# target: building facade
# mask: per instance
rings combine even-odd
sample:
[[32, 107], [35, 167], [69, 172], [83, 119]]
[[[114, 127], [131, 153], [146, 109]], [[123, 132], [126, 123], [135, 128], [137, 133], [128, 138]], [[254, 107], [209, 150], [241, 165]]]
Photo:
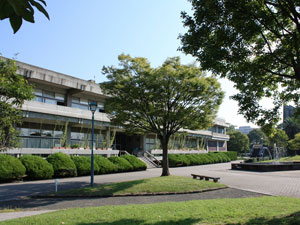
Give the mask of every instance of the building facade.
[[[105, 112], [104, 105], [105, 99], [109, 97], [104, 95], [99, 86], [92, 80], [84, 80], [21, 62], [17, 61], [18, 69], [18, 73], [22, 75], [33, 85], [35, 98], [31, 101], [26, 101], [22, 107], [23, 115], [23, 123], [18, 127], [19, 133], [20, 143], [18, 148], [8, 150], [8, 153], [15, 154], [36, 154], [45, 155], [60, 151], [70, 154], [90, 154], [91, 138], [91, 122], [92, 114], [89, 108], [89, 102], [97, 102], [97, 109], [95, 113], [95, 130], [94, 145], [96, 149], [94, 154], [113, 155], [117, 155], [121, 149], [133, 154], [137, 154], [159, 148], [159, 144], [154, 134], [128, 136], [121, 127], [115, 127], [111, 126], [109, 118]], [[229, 137], [226, 133], [227, 123], [221, 119], [216, 119], [213, 127], [209, 130], [201, 130], [197, 131], [183, 130], [173, 140], [172, 144], [174, 148], [194, 149], [208, 151], [226, 151]]]
[[240, 126], [238, 130], [239, 131], [247, 135], [251, 132], [249, 131], [251, 131], [255, 128], [253, 128], [249, 126]]

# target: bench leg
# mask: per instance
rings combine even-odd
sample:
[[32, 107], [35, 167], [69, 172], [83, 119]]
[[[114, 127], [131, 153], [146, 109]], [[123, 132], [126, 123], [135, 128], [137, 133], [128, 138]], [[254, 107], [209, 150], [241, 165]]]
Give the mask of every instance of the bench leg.
[[205, 177], [205, 180], [208, 181], [210, 179], [207, 177]]
[[193, 179], [196, 179], [197, 177], [198, 176], [193, 176]]
[[200, 180], [203, 180], [205, 178], [201, 176], [200, 175]]
[[213, 179], [213, 180], [215, 183], [218, 182], [218, 179]]

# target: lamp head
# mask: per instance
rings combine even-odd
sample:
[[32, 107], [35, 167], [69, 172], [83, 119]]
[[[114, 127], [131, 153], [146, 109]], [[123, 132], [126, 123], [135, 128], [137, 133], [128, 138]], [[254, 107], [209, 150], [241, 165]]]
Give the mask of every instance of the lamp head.
[[95, 102], [90, 102], [89, 106], [91, 111], [94, 113], [96, 111], [97, 107], [97, 103]]

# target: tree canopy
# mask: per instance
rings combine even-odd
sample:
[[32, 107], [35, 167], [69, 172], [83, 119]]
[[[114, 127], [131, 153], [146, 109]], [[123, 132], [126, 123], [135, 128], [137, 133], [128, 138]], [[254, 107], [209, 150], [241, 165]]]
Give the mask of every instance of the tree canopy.
[[201, 69], [193, 65], [181, 65], [179, 57], [169, 58], [159, 68], [152, 68], [146, 58], [133, 58], [128, 55], [123, 54], [119, 56], [119, 67], [110, 66], [103, 68], [103, 72], [107, 77], [109, 81], [105, 82], [100, 85], [104, 92], [110, 96], [105, 103], [105, 109], [109, 113], [112, 123], [116, 125], [122, 126], [127, 130], [133, 132], [153, 133], [157, 135], [161, 143], [163, 151], [163, 167], [162, 176], [169, 176], [168, 153], [168, 144], [170, 136], [177, 132], [180, 128], [193, 129], [201, 129], [210, 127], [216, 115], [218, 107], [221, 103], [223, 98], [223, 93], [217, 80], [213, 77], [206, 76]]
[[249, 132], [248, 137], [251, 145], [252, 144], [262, 144], [262, 141], [264, 145], [269, 145], [269, 139], [265, 133], [260, 129], [254, 129]]
[[23, 20], [25, 20], [29, 22], [34, 23], [34, 7], [36, 8], [42, 13], [50, 20], [50, 18], [47, 12], [43, 6], [47, 6], [45, 1], [43, 0], [1, 0], [0, 3], [0, 20], [3, 20], [8, 18], [10, 21], [11, 26], [13, 29], [15, 34], [18, 31], [22, 24]]
[[16, 136], [17, 134], [14, 125], [21, 122], [22, 114], [20, 109], [25, 100], [30, 100], [33, 96], [33, 89], [28, 83], [21, 75], [16, 75], [17, 67], [14, 61], [4, 59], [0, 57], [0, 96], [1, 94], [0, 103], [0, 150], [6, 149], [7, 147], [11, 147], [17, 144]]
[[[297, 106], [299, 102], [299, 95], [297, 91], [300, 86], [300, 21], [299, 0], [245, 0], [241, 1], [231, 0], [190, 0], [193, 8], [193, 16], [188, 15], [186, 11], [182, 13], [183, 22], [188, 31], [180, 37], [182, 43], [181, 50], [196, 57], [201, 63], [202, 68], [213, 72], [234, 82], [239, 93], [231, 97], [239, 102], [239, 113], [243, 114], [248, 121], [255, 122], [259, 125], [269, 124], [277, 122], [279, 118], [279, 110], [283, 102], [294, 101]], [[273, 99], [274, 106], [272, 109], [264, 107], [258, 102], [264, 97], [269, 97]]]
[[297, 133], [295, 136], [295, 138], [289, 141], [288, 142], [288, 147], [290, 150], [299, 151], [300, 149], [300, 133]]
[[283, 148], [287, 147], [289, 138], [288, 137], [288, 136], [284, 130], [276, 129], [275, 128], [272, 134], [271, 134], [269, 138], [270, 142], [270, 145], [273, 146], [274, 146], [275, 143], [277, 147], [285, 147]]
[[294, 139], [296, 134], [300, 132], [300, 120], [297, 118], [292, 117], [288, 117], [280, 126], [285, 132], [288, 136], [289, 139]]
[[239, 153], [245, 153], [249, 151], [249, 140], [248, 136], [243, 133], [239, 131], [235, 131], [235, 130], [227, 133], [230, 137], [229, 141], [227, 143], [227, 147], [228, 151], [235, 151]]

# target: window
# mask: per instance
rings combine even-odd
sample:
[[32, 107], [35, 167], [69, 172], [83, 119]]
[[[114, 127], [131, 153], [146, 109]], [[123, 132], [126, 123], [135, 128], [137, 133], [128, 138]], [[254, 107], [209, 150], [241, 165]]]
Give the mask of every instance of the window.
[[65, 105], [65, 98], [64, 94], [58, 93], [53, 92], [40, 89], [34, 89], [34, 93], [36, 97], [35, 96], [34, 101], [47, 103], [48, 104]]

